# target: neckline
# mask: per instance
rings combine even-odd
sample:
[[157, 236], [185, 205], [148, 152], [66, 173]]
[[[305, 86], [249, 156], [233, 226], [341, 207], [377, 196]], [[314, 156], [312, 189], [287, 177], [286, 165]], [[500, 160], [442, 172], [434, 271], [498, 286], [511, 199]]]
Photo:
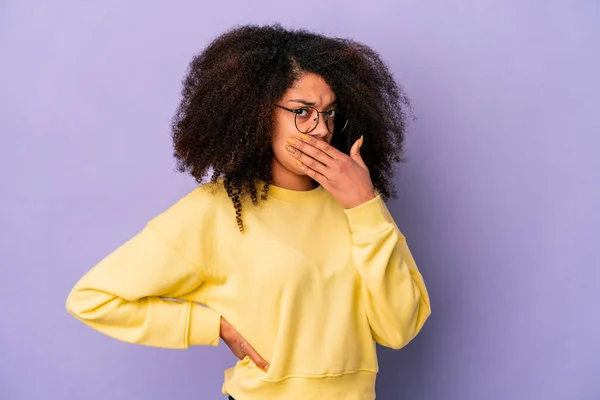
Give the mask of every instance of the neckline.
[[[294, 204], [308, 204], [320, 201], [326, 196], [327, 192], [321, 185], [309, 190], [296, 190], [284, 188], [273, 184], [269, 185], [268, 197], [287, 203]], [[260, 189], [264, 183], [260, 180]]]

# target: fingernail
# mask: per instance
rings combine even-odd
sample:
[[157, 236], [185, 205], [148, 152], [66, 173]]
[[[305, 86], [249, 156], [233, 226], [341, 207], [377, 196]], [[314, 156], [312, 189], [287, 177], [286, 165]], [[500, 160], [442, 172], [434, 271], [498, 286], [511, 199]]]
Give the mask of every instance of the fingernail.
[[289, 145], [286, 145], [285, 147], [288, 151], [289, 152], [293, 154], [297, 153], [296, 152], [296, 149], [293, 147]]
[[361, 136], [359, 140], [359, 148], [361, 147], [363, 143], [364, 138], [361, 134]]
[[266, 370], [264, 371], [268, 371], [269, 369], [269, 365], [266, 365], [264, 369]]
[[304, 165], [303, 164], [302, 162], [296, 159], [295, 158], [296, 163], [300, 166]]
[[294, 138], [287, 138], [287, 142], [290, 144], [294, 145], [297, 144], [297, 140]]
[[302, 133], [301, 132], [300, 136], [304, 141], [308, 141], [310, 139], [309, 135]]

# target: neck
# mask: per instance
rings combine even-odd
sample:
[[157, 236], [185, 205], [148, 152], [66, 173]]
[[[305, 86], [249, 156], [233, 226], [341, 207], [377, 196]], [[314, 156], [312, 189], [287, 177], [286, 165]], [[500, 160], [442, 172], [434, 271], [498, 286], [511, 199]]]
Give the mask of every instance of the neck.
[[278, 162], [275, 160], [273, 161], [272, 170], [273, 184], [281, 188], [299, 191], [305, 191], [314, 189], [318, 184], [310, 177], [306, 175], [300, 175], [292, 172], [285, 168]]

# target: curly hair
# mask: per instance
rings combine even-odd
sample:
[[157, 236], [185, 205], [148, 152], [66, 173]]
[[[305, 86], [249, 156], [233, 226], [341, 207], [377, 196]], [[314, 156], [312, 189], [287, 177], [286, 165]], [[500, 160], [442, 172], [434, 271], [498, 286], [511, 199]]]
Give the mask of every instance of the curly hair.
[[200, 53], [193, 57], [183, 82], [182, 98], [172, 121], [172, 136], [178, 171], [190, 173], [198, 183], [202, 182], [211, 167], [213, 171], [211, 182], [215, 183], [222, 177], [228, 195], [232, 200], [239, 230], [243, 232], [242, 201], [249, 196], [254, 205], [258, 204], [257, 180], [264, 182], [260, 199], [267, 200], [269, 185], [273, 182], [271, 166], [274, 155], [271, 145], [274, 105], [303, 73], [314, 73], [321, 76], [331, 88], [349, 119], [349, 124], [343, 134], [332, 136], [331, 145], [346, 154], [357, 139], [364, 134], [364, 144], [361, 148], [361, 155], [369, 170], [373, 184], [384, 200], [390, 197], [397, 197], [393, 182], [394, 164], [404, 161], [402, 153], [409, 101], [378, 54], [366, 45], [350, 39], [329, 37], [301, 29], [291, 30], [277, 24], [265, 26], [248, 25], [232, 28], [215, 39]]

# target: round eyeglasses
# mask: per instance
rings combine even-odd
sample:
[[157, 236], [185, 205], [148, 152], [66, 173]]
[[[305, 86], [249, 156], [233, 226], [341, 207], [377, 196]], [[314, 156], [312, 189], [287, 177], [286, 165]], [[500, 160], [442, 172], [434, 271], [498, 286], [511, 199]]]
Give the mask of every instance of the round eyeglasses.
[[345, 130], [348, 124], [348, 120], [345, 114], [342, 110], [336, 109], [320, 112], [316, 108], [309, 106], [305, 106], [295, 109], [290, 109], [279, 105], [275, 105], [278, 107], [294, 114], [294, 120], [297, 130], [302, 133], [310, 133], [318, 126], [320, 114], [324, 114], [324, 117], [328, 131], [332, 135], [340, 133]]

